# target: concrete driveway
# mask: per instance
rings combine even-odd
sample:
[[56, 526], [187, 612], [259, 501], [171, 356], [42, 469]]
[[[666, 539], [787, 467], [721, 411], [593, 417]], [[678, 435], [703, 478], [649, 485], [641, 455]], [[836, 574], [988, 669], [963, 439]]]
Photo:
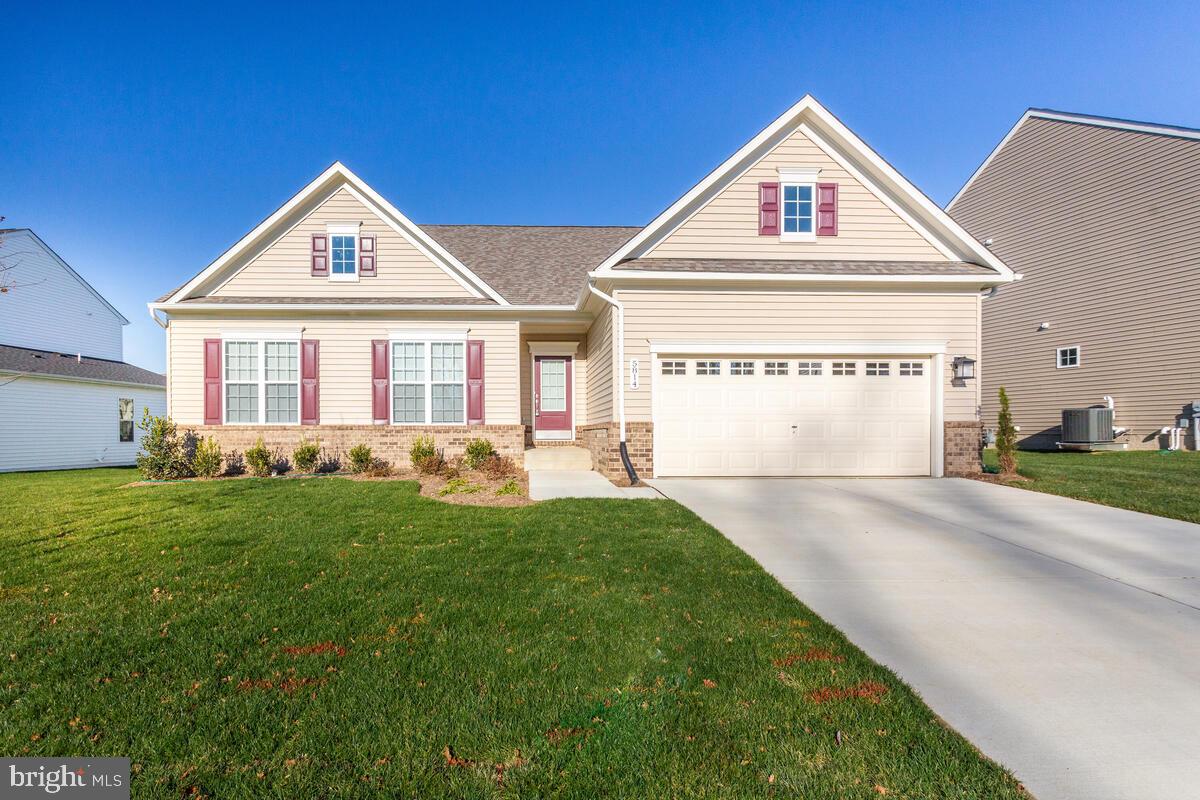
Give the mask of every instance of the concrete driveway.
[[1200, 795], [1200, 526], [970, 480], [660, 479], [654, 485], [707, 520], [766, 567], [801, 600], [921, 693], [930, 706], [988, 755], [1011, 769], [1038, 799], [1070, 798], [1146, 800]]

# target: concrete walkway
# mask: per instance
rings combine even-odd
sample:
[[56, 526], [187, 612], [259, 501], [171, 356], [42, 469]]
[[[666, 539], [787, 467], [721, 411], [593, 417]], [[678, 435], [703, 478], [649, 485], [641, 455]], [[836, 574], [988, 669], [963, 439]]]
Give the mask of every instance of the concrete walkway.
[[663, 493], [696, 511], [766, 567], [800, 599], [920, 692], [932, 708], [988, 755], [1011, 769], [1038, 799], [1146, 800], [1200, 796], [1200, 526], [971, 480], [664, 479], [653, 482]]
[[533, 470], [528, 473], [530, 498], [534, 500], [544, 500], [562, 498], [662, 499], [660, 493], [651, 487], [617, 487], [597, 472], [586, 470]]

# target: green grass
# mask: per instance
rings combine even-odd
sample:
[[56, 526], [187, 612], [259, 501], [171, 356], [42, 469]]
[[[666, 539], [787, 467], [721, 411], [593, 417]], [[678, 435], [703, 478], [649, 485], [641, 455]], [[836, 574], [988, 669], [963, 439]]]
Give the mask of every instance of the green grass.
[[[1018, 456], [1018, 472], [1031, 480], [1012, 484], [1024, 488], [1192, 522], [1200, 523], [1200, 454], [1182, 451], [1166, 454], [1153, 451], [1098, 452], [1094, 453], [1019, 451]], [[997, 463], [995, 449], [985, 450], [985, 464], [994, 468]]]
[[137, 477], [130, 469], [0, 475], [0, 751], [8, 755], [127, 755], [135, 763], [134, 797], [642, 797], [762, 797], [847, 798], [915, 798], [1016, 798], [1017, 782], [939, 722], [914, 694], [813, 614], [731, 543], [684, 508], [667, 501], [558, 501], [511, 509], [452, 506], [418, 496], [414, 483], [257, 479], [119, 488]]

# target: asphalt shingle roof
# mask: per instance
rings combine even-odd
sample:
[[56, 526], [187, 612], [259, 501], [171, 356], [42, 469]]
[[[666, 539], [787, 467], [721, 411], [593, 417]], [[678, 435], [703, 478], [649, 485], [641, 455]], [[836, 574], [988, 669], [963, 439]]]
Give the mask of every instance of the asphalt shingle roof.
[[748, 259], [670, 259], [640, 258], [622, 262], [615, 266], [614, 270], [684, 272], [811, 274], [888, 275], [995, 275], [995, 270], [969, 262], [792, 260]]
[[0, 371], [14, 372], [111, 382], [165, 386], [165, 376], [127, 363], [83, 356], [4, 345], [0, 345]]

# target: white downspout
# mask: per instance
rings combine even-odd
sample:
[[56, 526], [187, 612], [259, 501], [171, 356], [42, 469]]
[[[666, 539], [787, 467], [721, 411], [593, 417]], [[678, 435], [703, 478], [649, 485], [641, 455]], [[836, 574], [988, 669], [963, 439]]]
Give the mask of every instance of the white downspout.
[[589, 280], [587, 287], [590, 292], [616, 309], [617, 321], [616, 327], [618, 368], [619, 378], [617, 393], [619, 424], [619, 441], [623, 444], [626, 440], [626, 424], [624, 394], [624, 350], [625, 346], [624, 327], [624, 309], [621, 302], [600, 290]]
[[153, 305], [148, 303], [147, 305], [150, 316], [154, 321], [158, 325], [165, 330], [167, 327], [167, 323], [163, 321], [159, 318]]

